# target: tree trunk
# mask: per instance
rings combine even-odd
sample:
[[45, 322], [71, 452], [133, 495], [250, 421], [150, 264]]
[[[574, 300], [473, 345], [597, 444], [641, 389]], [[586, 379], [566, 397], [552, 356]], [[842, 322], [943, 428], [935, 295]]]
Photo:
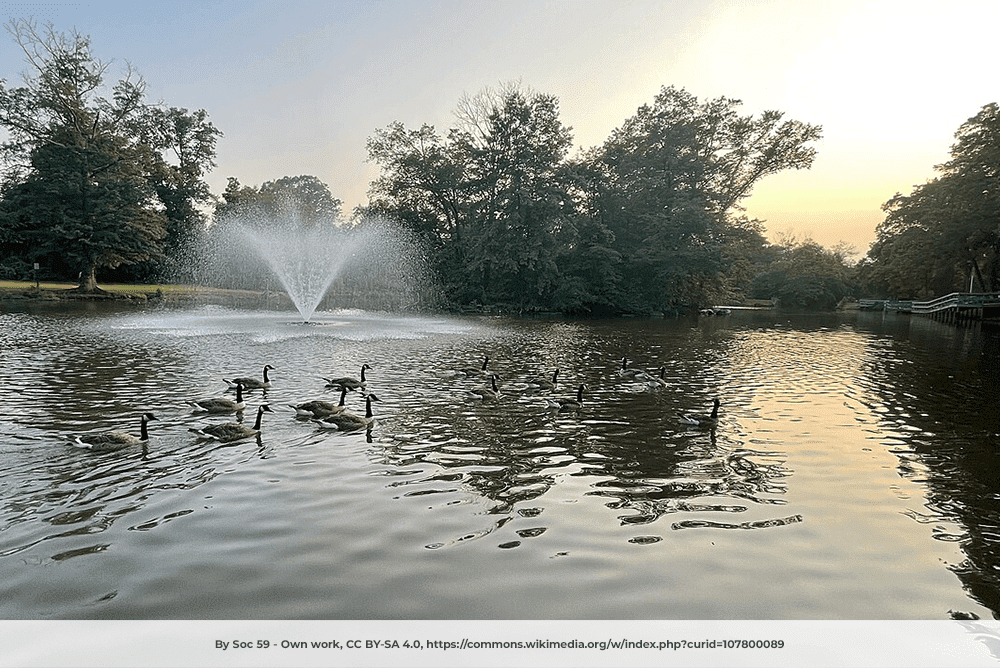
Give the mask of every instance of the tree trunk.
[[974, 257], [971, 262], [974, 273], [976, 279], [979, 283], [981, 291], [985, 292], [989, 292], [992, 286], [988, 286], [985, 282], [982, 274], [977, 260]]
[[76, 289], [78, 292], [90, 294], [104, 293], [105, 291], [98, 287], [96, 281], [96, 266], [91, 265], [89, 269], [80, 273], [80, 284]]

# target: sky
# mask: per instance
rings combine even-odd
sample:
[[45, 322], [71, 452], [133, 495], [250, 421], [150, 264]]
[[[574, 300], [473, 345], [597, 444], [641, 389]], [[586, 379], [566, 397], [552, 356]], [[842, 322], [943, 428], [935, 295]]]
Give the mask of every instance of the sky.
[[[444, 131], [455, 123], [454, 111], [461, 98], [510, 81], [559, 98], [562, 124], [572, 128], [577, 150], [597, 146], [665, 86], [679, 86], [703, 101], [723, 96], [740, 100], [743, 115], [778, 109], [786, 118], [823, 126], [813, 167], [766, 177], [744, 203], [747, 215], [763, 220], [769, 239], [808, 238], [829, 247], [846, 242], [862, 256], [874, 239], [885, 201], [935, 177], [935, 166], [947, 161], [957, 128], [987, 104], [999, 101], [995, 43], [1000, 7], [996, 0], [869, 0], [753, 0], [735, 1], [561, 0], [322, 1], [21, 2], [0, 2], [0, 19], [29, 18], [90, 36], [95, 56], [111, 63], [108, 80], [112, 84], [128, 62], [147, 80], [149, 100], [189, 109], [205, 109], [223, 136], [217, 144], [217, 165], [207, 179], [214, 194], [221, 194], [230, 176], [254, 186], [286, 176], [313, 175], [325, 182], [347, 211], [367, 202], [367, 189], [379, 169], [367, 161], [366, 142], [374, 131], [397, 121], [412, 129], [426, 123]], [[8, 33], [0, 33], [0, 78], [15, 87], [28, 66]]]

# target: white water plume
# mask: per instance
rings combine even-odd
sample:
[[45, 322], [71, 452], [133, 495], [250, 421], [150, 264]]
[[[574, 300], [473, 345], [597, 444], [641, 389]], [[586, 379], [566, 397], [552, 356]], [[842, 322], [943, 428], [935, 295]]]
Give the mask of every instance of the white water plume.
[[332, 288], [339, 306], [399, 310], [431, 305], [434, 291], [418, 247], [399, 226], [380, 219], [368, 219], [355, 226], [339, 225], [331, 221], [305, 225], [293, 215], [280, 220], [238, 219], [223, 222], [211, 235], [206, 264], [206, 282], [223, 287], [257, 290], [269, 290], [268, 275], [275, 276], [305, 322], [310, 320]]

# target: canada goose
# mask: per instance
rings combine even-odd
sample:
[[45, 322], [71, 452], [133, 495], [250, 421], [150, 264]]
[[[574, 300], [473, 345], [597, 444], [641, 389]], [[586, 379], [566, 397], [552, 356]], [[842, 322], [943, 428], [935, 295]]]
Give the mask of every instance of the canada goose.
[[501, 396], [497, 384], [497, 374], [490, 374], [490, 385], [468, 390], [469, 395], [473, 398], [489, 401], [490, 400], [496, 400]]
[[365, 374], [365, 370], [372, 370], [371, 366], [366, 363], [361, 366], [360, 380], [352, 377], [328, 378], [323, 378], [326, 382], [328, 387], [334, 387], [345, 388], [353, 390], [365, 387], [367, 382]]
[[544, 377], [535, 379], [528, 381], [528, 385], [534, 387], [544, 390], [551, 390], [555, 388], [559, 372], [558, 368], [553, 371], [551, 381]]
[[581, 410], [583, 405], [583, 393], [586, 388], [586, 384], [579, 384], [575, 399], [571, 398], [548, 399], [547, 402], [550, 407], [557, 409], [558, 412], [568, 412]]
[[621, 363], [621, 367], [618, 372], [619, 376], [626, 378], [633, 378], [639, 373], [646, 373], [640, 369], [627, 368], [628, 361], [627, 357], [623, 357]]
[[243, 387], [242, 383], [236, 382], [236, 397], [235, 401], [227, 397], [221, 397], [201, 400], [189, 401], [187, 403], [193, 406], [196, 411], [206, 411], [212, 413], [227, 413], [243, 411], [246, 405], [242, 395]]
[[665, 374], [666, 368], [661, 365], [656, 375], [651, 374], [648, 372], [639, 373], [634, 376], [636, 380], [644, 383], [651, 388], [657, 389], [667, 387], [667, 383], [665, 379]]
[[268, 371], [275, 368], [269, 364], [263, 366], [263, 380], [250, 377], [245, 377], [235, 378], [231, 380], [227, 379], [222, 379], [228, 384], [230, 389], [234, 389], [237, 385], [242, 385], [244, 389], [265, 389], [270, 388], [271, 384], [268, 375]]
[[489, 362], [490, 362], [490, 356], [486, 355], [482, 363], [481, 367], [477, 368], [473, 367], [468, 367], [457, 369], [458, 373], [468, 376], [486, 375]]
[[302, 403], [295, 405], [288, 405], [293, 408], [299, 416], [322, 417], [345, 410], [345, 401], [348, 388], [342, 386], [339, 403], [336, 404], [332, 402], [321, 400], [315, 400]]
[[192, 428], [189, 430], [206, 438], [213, 439], [222, 442], [228, 442], [254, 436], [260, 433], [261, 429], [262, 416], [264, 412], [273, 412], [267, 404], [261, 404], [258, 408], [255, 422], [253, 427], [249, 428], [242, 424], [237, 422], [226, 423], [207, 426], [199, 429]]
[[335, 427], [342, 431], [352, 431], [373, 426], [375, 421], [372, 409], [372, 401], [380, 401], [376, 395], [370, 393], [366, 397], [366, 412], [364, 416], [346, 410], [328, 415], [318, 419], [324, 426]]
[[94, 434], [78, 436], [74, 440], [78, 445], [96, 451], [111, 451], [121, 449], [126, 447], [145, 444], [149, 438], [147, 422], [158, 419], [152, 413], [148, 412], [141, 415], [140, 426], [140, 437], [121, 431], [117, 430]]
[[683, 424], [687, 425], [714, 429], [718, 423], [718, 415], [721, 401], [716, 397], [713, 402], [713, 408], [710, 415], [685, 414], [679, 417], [679, 421]]

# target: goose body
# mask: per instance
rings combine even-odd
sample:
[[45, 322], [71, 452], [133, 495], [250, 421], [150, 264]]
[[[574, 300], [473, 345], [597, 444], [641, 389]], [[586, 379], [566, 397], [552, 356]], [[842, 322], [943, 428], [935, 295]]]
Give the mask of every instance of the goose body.
[[490, 374], [490, 385], [468, 390], [469, 395], [473, 398], [488, 401], [499, 399], [500, 393], [497, 384], [497, 380], [498, 376], [495, 374]]
[[350, 390], [342, 385], [339, 403], [322, 400], [314, 400], [298, 404], [289, 404], [296, 411], [297, 415], [321, 418], [331, 414], [344, 411], [345, 407], [346, 394]]
[[551, 399], [547, 400], [548, 405], [560, 412], [569, 412], [580, 411], [583, 406], [583, 394], [586, 387], [585, 383], [578, 386], [575, 398], [569, 398]]
[[544, 377], [539, 378], [528, 381], [528, 386], [536, 387], [542, 390], [553, 390], [556, 385], [559, 370], [557, 367], [554, 371], [550, 380]]
[[721, 401], [716, 397], [713, 402], [713, 409], [709, 415], [684, 414], [678, 419], [684, 425], [706, 428], [715, 428], [718, 424], [718, 415]]
[[230, 389], [235, 389], [237, 385], [242, 385], [244, 389], [265, 389], [270, 388], [271, 384], [268, 375], [268, 371], [275, 368], [268, 364], [263, 367], [262, 379], [250, 377], [243, 377], [231, 379], [222, 379], [229, 385]]
[[220, 397], [208, 399], [192, 401], [186, 402], [193, 406], [196, 411], [203, 411], [213, 413], [227, 413], [243, 411], [246, 405], [242, 395], [243, 387], [242, 383], [237, 382], [235, 387], [236, 391], [236, 399], [234, 400], [227, 397]]
[[332, 427], [342, 431], [351, 431], [365, 428], [369, 428], [374, 425], [375, 421], [372, 406], [372, 401], [379, 401], [377, 396], [371, 393], [366, 396], [366, 412], [364, 416], [346, 410], [330, 414], [319, 419], [323, 426]]
[[273, 412], [266, 403], [258, 406], [255, 422], [252, 428], [248, 428], [243, 423], [234, 422], [212, 425], [197, 429], [192, 428], [191, 431], [203, 437], [224, 442], [228, 442], [258, 435], [261, 430], [262, 416], [264, 412]]
[[635, 378], [636, 380], [644, 383], [651, 388], [655, 389], [668, 387], [665, 378], [666, 367], [661, 366], [655, 375], [645, 372], [636, 374]]
[[485, 375], [489, 372], [487, 371], [490, 360], [490, 356], [486, 355], [482, 363], [481, 367], [468, 367], [457, 369], [458, 373], [468, 376], [478, 376]]
[[74, 439], [78, 445], [94, 451], [111, 451], [147, 443], [149, 438], [147, 422], [158, 418], [148, 411], [141, 416], [140, 425], [140, 435], [136, 436], [123, 431], [117, 430], [94, 434], [79, 436]]
[[372, 370], [371, 366], [366, 363], [360, 368], [360, 379], [351, 377], [329, 378], [322, 378], [326, 381], [327, 387], [335, 387], [344, 388], [352, 390], [364, 388], [367, 382], [365, 374], [365, 370]]
[[626, 378], [634, 378], [637, 374], [646, 373], [640, 369], [630, 368], [627, 367], [628, 363], [627, 357], [623, 357], [621, 362], [621, 366], [618, 372], [619, 376]]

